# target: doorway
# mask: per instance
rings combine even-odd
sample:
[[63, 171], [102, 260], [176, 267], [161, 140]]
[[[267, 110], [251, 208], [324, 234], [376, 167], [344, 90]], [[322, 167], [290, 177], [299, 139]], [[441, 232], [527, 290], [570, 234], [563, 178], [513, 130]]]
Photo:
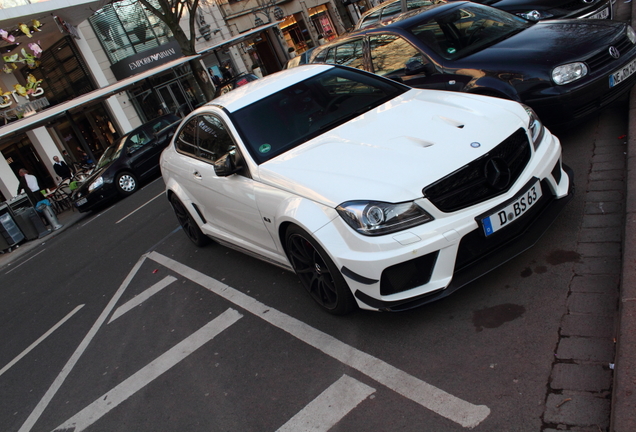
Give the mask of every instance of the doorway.
[[175, 80], [167, 84], [155, 88], [159, 96], [161, 109], [163, 114], [172, 113], [176, 113], [180, 111], [184, 114], [190, 112], [193, 108], [188, 98], [185, 97], [185, 90], [179, 80]]

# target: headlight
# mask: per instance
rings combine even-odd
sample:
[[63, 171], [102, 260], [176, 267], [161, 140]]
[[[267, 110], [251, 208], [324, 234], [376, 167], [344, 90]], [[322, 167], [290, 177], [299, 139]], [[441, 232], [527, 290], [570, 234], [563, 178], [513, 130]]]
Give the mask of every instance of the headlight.
[[517, 13], [517, 15], [531, 21], [538, 21], [543, 19], [547, 19], [552, 17], [555, 16], [551, 14], [546, 12], [541, 12], [537, 10], [534, 10], [530, 11], [521, 13]]
[[632, 43], [632, 44], [636, 44], [636, 33], [632, 27], [628, 25], [626, 28], [626, 34], [628, 38]]
[[102, 186], [104, 182], [103, 177], [99, 176], [101, 177], [99, 177], [89, 185], [88, 191], [90, 192]]
[[366, 235], [379, 235], [386, 234], [402, 230], [434, 220], [432, 216], [413, 202], [408, 202], [395, 204], [391, 203], [371, 201], [351, 201], [342, 204], [336, 208], [341, 217], [355, 230], [361, 234]]
[[522, 104], [526, 111], [529, 117], [528, 127], [531, 137], [534, 148], [536, 150], [543, 139], [545, 131], [545, 128], [537, 115], [531, 107]]
[[554, 82], [558, 85], [563, 85], [577, 80], [583, 77], [588, 73], [588, 69], [585, 64], [580, 62], [576, 62], [556, 67], [552, 72], [552, 78]]

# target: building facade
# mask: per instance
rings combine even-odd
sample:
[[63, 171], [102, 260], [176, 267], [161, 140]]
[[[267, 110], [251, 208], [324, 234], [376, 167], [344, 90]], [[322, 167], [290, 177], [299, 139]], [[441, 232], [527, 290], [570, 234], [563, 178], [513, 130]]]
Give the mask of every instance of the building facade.
[[[16, 195], [19, 186], [17, 172], [24, 167], [37, 177], [42, 188], [54, 188], [59, 181], [53, 169], [53, 156], [64, 158], [68, 164], [81, 163], [84, 152], [92, 162], [97, 161], [105, 149], [130, 130], [159, 115], [169, 112], [184, 114], [207, 101], [199, 82], [211, 82], [213, 74], [219, 77], [252, 73], [262, 76], [281, 70], [289, 58], [343, 34], [353, 21], [350, 12], [341, 0], [202, 0], [196, 16], [196, 51], [202, 54], [198, 59], [209, 73], [197, 80], [187, 60], [170, 68], [161, 67], [184, 56], [169, 28], [136, 0], [125, 0], [104, 5], [101, 1], [79, 0], [70, 8], [65, 0], [50, 0], [31, 4], [29, 0], [13, 0], [15, 7], [0, 10], [0, 51], [19, 60], [3, 65], [13, 73], [0, 74], [0, 112], [4, 126], [0, 125], [0, 202]], [[152, 76], [137, 81], [112, 97], [86, 101], [60, 113], [43, 125], [37, 124], [19, 133], [4, 134], [2, 129], [14, 122], [28, 122], [29, 116], [90, 95], [146, 71], [153, 71]], [[21, 22], [32, 22], [31, 36], [15, 27]], [[37, 41], [41, 54], [35, 59], [38, 47], [22, 52], [23, 47]], [[189, 32], [188, 16], [181, 21], [182, 28]], [[26, 93], [15, 90], [30, 87]]]

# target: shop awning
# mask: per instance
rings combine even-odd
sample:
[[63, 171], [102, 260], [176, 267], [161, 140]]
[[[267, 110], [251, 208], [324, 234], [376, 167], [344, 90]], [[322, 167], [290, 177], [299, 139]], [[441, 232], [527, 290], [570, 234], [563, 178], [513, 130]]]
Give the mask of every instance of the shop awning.
[[163, 71], [176, 67], [194, 59], [200, 58], [200, 54], [195, 56], [183, 57], [161, 65], [149, 70], [119, 81], [116, 83], [90, 92], [73, 99], [45, 109], [29, 116], [0, 127], [0, 139], [9, 137], [45, 125], [66, 112], [75, 108], [100, 102], [135, 85], [141, 80], [145, 79]]
[[253, 37], [257, 34], [276, 26], [284, 21], [277, 21], [275, 22], [266, 24], [250, 30], [233, 37], [225, 40], [215, 45], [206, 48], [198, 52], [198, 54], [203, 55], [209, 54], [216, 50], [223, 48], [227, 46], [231, 46], [242, 42]]

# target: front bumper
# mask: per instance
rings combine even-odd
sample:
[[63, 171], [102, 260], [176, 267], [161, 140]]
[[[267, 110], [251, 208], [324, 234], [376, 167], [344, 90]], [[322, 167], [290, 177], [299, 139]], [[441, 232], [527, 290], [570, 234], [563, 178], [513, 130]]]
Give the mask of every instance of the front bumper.
[[567, 196], [557, 199], [551, 194], [545, 194], [522, 220], [490, 238], [486, 238], [481, 229], [477, 228], [463, 237], [459, 246], [452, 279], [446, 287], [415, 297], [394, 301], [384, 301], [372, 297], [357, 289], [354, 294], [357, 299], [372, 308], [385, 311], [400, 311], [414, 308], [444, 298], [466, 285], [500, 266], [533, 246], [547, 230], [573, 196], [574, 192], [573, 171], [564, 164], [563, 169], [568, 176], [570, 187]]
[[[388, 235], [373, 237], [352, 234], [350, 227], [338, 217], [314, 233], [316, 238], [330, 254], [362, 309], [394, 311], [409, 309], [442, 298], [507, 261], [532, 246], [547, 229], [570, 199], [574, 190], [571, 170], [561, 163], [561, 146], [554, 134], [547, 133], [515, 185], [506, 193], [456, 211], [442, 212], [425, 197], [420, 204], [434, 217], [434, 221], [407, 230]], [[502, 228], [493, 227], [487, 238], [485, 232], [489, 227], [482, 224], [484, 216], [498, 216], [503, 209], [507, 211], [525, 194], [534, 189], [540, 180], [542, 196], [512, 224]]]
[[[522, 95], [523, 102], [532, 107], [544, 123], [551, 126], [568, 127], [579, 123], [629, 92], [636, 82], [636, 72], [622, 82], [611, 88], [609, 76], [636, 60], [636, 48], [632, 48], [629, 52], [624, 55], [620, 65], [615, 64], [597, 73], [595, 77], [583, 78], [581, 83], [576, 82], [561, 87], [555, 86], [546, 89], [539, 95]], [[555, 94], [558, 90], [561, 94]]]
[[87, 212], [103, 205], [115, 199], [118, 195], [112, 184], [103, 183], [105, 184], [103, 186], [86, 194], [83, 193], [73, 194], [73, 205], [81, 212]]

